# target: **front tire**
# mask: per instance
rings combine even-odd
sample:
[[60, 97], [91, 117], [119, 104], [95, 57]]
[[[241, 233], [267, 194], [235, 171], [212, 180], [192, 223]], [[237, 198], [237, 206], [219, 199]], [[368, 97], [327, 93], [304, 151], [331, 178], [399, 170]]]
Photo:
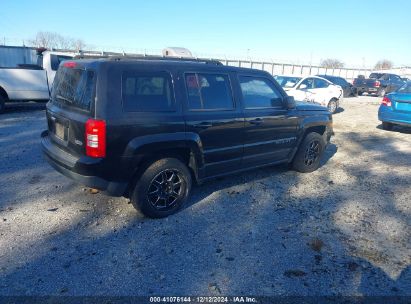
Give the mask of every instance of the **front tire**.
[[392, 123], [386, 122], [382, 122], [382, 126], [383, 130], [391, 131], [393, 129], [394, 125]]
[[0, 114], [4, 112], [5, 110], [5, 99], [1, 94], [0, 96]]
[[135, 208], [140, 210], [143, 214], [151, 218], [163, 218], [175, 213], [184, 205], [190, 193], [192, 180], [190, 172], [186, 165], [179, 160], [174, 158], [165, 158], [156, 161], [149, 165], [137, 182], [131, 196], [131, 202]]
[[331, 99], [333, 100], [330, 100], [327, 106], [329, 113], [330, 111], [333, 115], [337, 110], [338, 106], [337, 100], [335, 99]]
[[299, 148], [294, 158], [292, 165], [293, 169], [299, 172], [305, 173], [312, 172], [318, 169], [320, 165], [320, 161], [324, 151], [326, 144], [322, 136], [315, 132], [313, 132], [306, 135]]

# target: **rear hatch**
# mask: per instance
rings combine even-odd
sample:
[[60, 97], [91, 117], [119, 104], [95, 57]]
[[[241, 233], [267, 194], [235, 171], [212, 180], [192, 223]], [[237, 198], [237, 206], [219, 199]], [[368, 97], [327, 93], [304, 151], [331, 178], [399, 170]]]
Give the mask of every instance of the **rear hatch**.
[[93, 112], [96, 81], [96, 76], [93, 70], [87, 69], [86, 65], [73, 61], [69, 61], [61, 64], [56, 74], [51, 94], [51, 99], [47, 106], [47, 118], [50, 140], [64, 150], [74, 155], [80, 156], [85, 154], [85, 125], [88, 119], [94, 117], [94, 110]]

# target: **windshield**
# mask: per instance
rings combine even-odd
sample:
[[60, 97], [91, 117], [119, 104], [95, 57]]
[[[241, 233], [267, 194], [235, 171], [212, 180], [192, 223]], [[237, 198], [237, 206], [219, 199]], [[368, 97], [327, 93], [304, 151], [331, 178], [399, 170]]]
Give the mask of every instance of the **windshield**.
[[399, 88], [397, 92], [402, 93], [411, 93], [411, 82], [407, 82], [407, 83], [400, 88]]
[[78, 108], [85, 110], [90, 110], [91, 101], [95, 85], [94, 76], [94, 72], [81, 69], [68, 68], [64, 67], [60, 67], [57, 71], [52, 90], [52, 101], [53, 103], [69, 105]]
[[295, 86], [301, 79], [301, 77], [297, 77], [281, 76], [274, 76], [275, 80], [284, 88], [291, 88]]

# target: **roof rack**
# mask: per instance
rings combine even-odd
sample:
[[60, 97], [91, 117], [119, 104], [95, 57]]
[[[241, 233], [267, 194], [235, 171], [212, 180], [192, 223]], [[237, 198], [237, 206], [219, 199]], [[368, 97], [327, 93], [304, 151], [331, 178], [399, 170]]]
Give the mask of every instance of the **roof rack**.
[[187, 62], [197, 62], [206, 64], [223, 65], [220, 61], [211, 59], [193, 58], [187, 58], [168, 56], [144, 55], [126, 55], [128, 54], [121, 55], [115, 54], [117, 55], [103, 54], [99, 55], [95, 54], [81, 54], [74, 56], [74, 59], [103, 59], [105, 58], [113, 61], [130, 60], [159, 60], [170, 61], [168, 60]]

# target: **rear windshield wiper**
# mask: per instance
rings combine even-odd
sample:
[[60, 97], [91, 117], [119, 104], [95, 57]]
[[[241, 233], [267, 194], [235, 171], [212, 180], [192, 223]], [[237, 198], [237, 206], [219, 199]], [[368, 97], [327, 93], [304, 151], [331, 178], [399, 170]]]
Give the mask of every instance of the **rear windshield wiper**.
[[70, 103], [73, 103], [73, 101], [60, 95], [56, 95], [56, 98]]

